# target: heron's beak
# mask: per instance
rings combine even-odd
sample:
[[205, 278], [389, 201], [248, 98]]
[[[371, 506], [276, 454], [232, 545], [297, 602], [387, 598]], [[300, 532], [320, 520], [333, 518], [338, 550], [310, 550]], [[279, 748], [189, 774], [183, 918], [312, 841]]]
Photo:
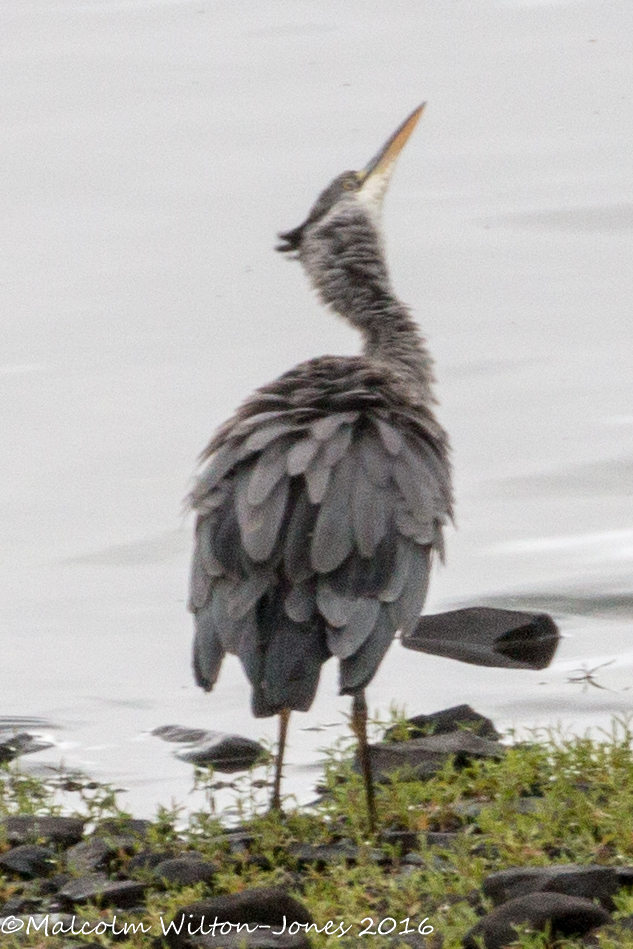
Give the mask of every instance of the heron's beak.
[[369, 198], [373, 202], [381, 202], [392, 175], [398, 156], [414, 130], [427, 103], [423, 103], [415, 109], [391, 136], [379, 151], [358, 175], [361, 184], [358, 192], [360, 196]]

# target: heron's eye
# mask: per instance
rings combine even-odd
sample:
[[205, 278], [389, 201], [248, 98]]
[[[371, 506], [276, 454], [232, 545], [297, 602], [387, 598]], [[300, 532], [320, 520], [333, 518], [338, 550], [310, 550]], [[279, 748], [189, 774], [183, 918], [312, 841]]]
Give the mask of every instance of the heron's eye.
[[349, 179], [343, 182], [343, 189], [346, 190], [354, 190], [356, 186], [355, 182]]

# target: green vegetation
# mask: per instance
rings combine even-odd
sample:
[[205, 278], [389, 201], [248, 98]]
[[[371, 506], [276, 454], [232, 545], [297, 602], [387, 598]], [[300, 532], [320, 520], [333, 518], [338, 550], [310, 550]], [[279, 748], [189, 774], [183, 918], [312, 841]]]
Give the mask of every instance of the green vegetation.
[[[242, 779], [238, 800], [242, 824], [254, 838], [244, 852], [231, 852], [224, 830], [214, 813], [212, 779], [199, 771], [197, 780], [208, 788], [209, 810], [189, 816], [186, 826], [180, 812], [162, 809], [136, 849], [171, 849], [175, 854], [195, 850], [218, 867], [212, 885], [165, 887], [147, 870], [135, 870], [133, 877], [148, 883], [145, 913], [117, 914], [118, 921], [143, 922], [150, 931], [113, 939], [112, 934], [84, 936], [84, 942], [127, 949], [149, 949], [160, 932], [159, 917], [167, 922], [178, 908], [205, 896], [234, 893], [252, 887], [282, 884], [309, 909], [320, 928], [329, 920], [353, 926], [346, 937], [309, 934], [314, 947], [366, 944], [373, 949], [394, 945], [393, 938], [408, 917], [411, 930], [424, 920], [434, 928], [423, 945], [439, 947], [438, 933], [444, 939], [444, 949], [457, 949], [466, 931], [478, 921], [477, 907], [490, 908], [479, 890], [486, 875], [508, 867], [565, 863], [633, 865], [633, 736], [628, 722], [615, 720], [610, 734], [569, 738], [555, 732], [532, 734], [530, 741], [511, 745], [502, 759], [476, 761], [459, 770], [450, 762], [429, 781], [406, 780], [403, 774], [377, 789], [377, 805], [382, 829], [420, 832], [420, 845], [413, 856], [402, 856], [399, 844], [367, 838], [362, 781], [352, 768], [349, 742], [330, 751], [324, 781], [326, 792], [319, 803], [310, 808], [296, 808], [287, 800], [285, 817], [265, 814], [260, 768]], [[32, 779], [13, 766], [4, 766], [0, 774], [0, 815], [60, 813], [60, 790], [76, 798], [75, 812], [88, 819], [86, 834], [106, 816], [125, 822], [111, 789], [61, 776], [45, 783]], [[353, 861], [344, 858], [302, 864], [292, 849], [299, 844], [327, 845], [339, 842], [358, 848]], [[22, 935], [1, 937], [2, 947], [32, 946], [41, 949], [66, 949], [74, 943], [66, 936]], [[32, 893], [39, 883], [14, 880], [0, 873], [0, 906], [13, 895]], [[398, 923], [392, 935], [357, 939], [369, 916], [374, 927], [390, 917]], [[76, 910], [76, 916], [91, 923], [111, 920], [114, 911], [93, 906]], [[540, 934], [524, 934], [516, 942], [524, 949], [545, 949], [555, 944]], [[603, 949], [633, 949], [633, 932], [613, 938], [599, 936]], [[445, 848], [426, 845], [426, 832], [460, 832]], [[625, 889], [616, 898], [616, 918], [633, 914], [633, 896]], [[120, 850], [109, 872], [126, 874], [131, 854]], [[584, 944], [570, 939], [555, 943], [561, 949]], [[65, 870], [64, 855], [60, 852], [57, 873]], [[0, 852], [10, 846], [0, 840]]]

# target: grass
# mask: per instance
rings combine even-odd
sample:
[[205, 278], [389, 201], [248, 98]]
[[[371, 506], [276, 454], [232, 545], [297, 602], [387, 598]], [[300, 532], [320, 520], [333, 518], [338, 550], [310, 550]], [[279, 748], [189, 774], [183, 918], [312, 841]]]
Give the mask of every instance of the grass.
[[[614, 720], [610, 734], [569, 738], [556, 731], [534, 733], [528, 742], [515, 743], [500, 760], [481, 760], [459, 770], [449, 763], [429, 781], [407, 781], [397, 777], [376, 789], [380, 827], [412, 831], [460, 831], [454, 845], [446, 849], [422, 845], [417, 860], [403, 859], [397, 847], [367, 837], [362, 781], [352, 769], [349, 744], [342, 744], [330, 751], [323, 781], [328, 793], [312, 808], [297, 808], [288, 800], [284, 818], [264, 813], [263, 784], [254, 773], [242, 779], [236, 802], [242, 822], [255, 837], [249, 855], [231, 854], [214, 810], [213, 777], [198, 771], [198, 782], [208, 788], [209, 808], [183, 821], [179, 810], [159, 810], [146, 842], [158, 849], [169, 846], [179, 852], [195, 849], [218, 866], [213, 884], [166, 889], [145, 873], [148, 888], [144, 915], [125, 916], [126, 921], [141, 922], [151, 931], [114, 939], [110, 933], [86, 935], [87, 942], [124, 949], [150, 949], [160, 931], [159, 919], [169, 920], [177, 908], [205, 896], [237, 892], [250, 887], [284, 884], [309, 910], [320, 928], [330, 919], [337, 935], [309, 934], [314, 947], [364, 943], [375, 949], [393, 945], [388, 936], [377, 934], [357, 939], [362, 927], [387, 932], [395, 921], [394, 933], [423, 924], [434, 927], [424, 945], [439, 947], [438, 933], [444, 938], [444, 949], [455, 949], [478, 918], [476, 907], [482, 904], [480, 888], [486, 875], [507, 867], [577, 862], [582, 864], [633, 865], [633, 734], [627, 721]], [[32, 779], [13, 766], [4, 767], [0, 784], [0, 815], [60, 813], [60, 790], [74, 798], [73, 811], [94, 823], [105, 817], [125, 818], [111, 789], [61, 776], [47, 782]], [[302, 869], [289, 850], [294, 843], [325, 844], [345, 840], [359, 847], [356, 864], [343, 861]], [[32, 946], [41, 949], [67, 949], [68, 937], [2, 935], [2, 947]], [[0, 875], [0, 903], [31, 886]], [[515, 943], [525, 949], [546, 949], [554, 944], [541, 934], [524, 934]], [[90, 906], [76, 914], [93, 925], [110, 920], [113, 911]], [[632, 933], [600, 938], [603, 949], [633, 949]], [[633, 915], [633, 895], [621, 890], [615, 916]], [[130, 855], [119, 853], [114, 868], [124, 872]], [[561, 949], [583, 944], [568, 938], [555, 944]], [[352, 929], [339, 939], [341, 920]]]

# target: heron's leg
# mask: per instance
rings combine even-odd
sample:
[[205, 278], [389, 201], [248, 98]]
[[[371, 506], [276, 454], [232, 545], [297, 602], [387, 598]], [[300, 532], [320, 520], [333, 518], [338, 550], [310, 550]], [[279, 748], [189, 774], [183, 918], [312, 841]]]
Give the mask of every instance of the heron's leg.
[[277, 755], [275, 765], [275, 772], [272, 797], [271, 802], [271, 810], [276, 811], [281, 811], [281, 799], [280, 795], [283, 760], [289, 719], [291, 714], [290, 709], [283, 709], [279, 714], [279, 734]]
[[365, 786], [367, 808], [370, 833], [374, 834], [376, 829], [376, 812], [370, 753], [367, 737], [367, 706], [364, 691], [360, 691], [354, 694], [352, 716], [352, 726], [357, 738], [359, 758]]

